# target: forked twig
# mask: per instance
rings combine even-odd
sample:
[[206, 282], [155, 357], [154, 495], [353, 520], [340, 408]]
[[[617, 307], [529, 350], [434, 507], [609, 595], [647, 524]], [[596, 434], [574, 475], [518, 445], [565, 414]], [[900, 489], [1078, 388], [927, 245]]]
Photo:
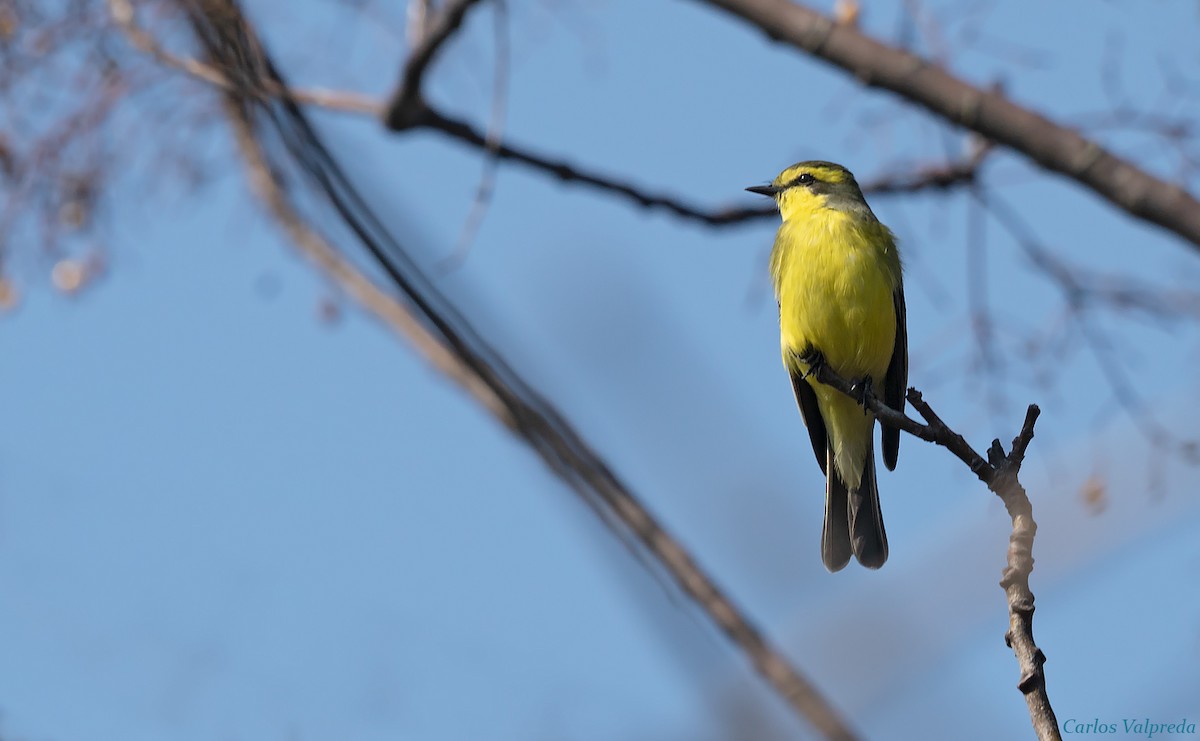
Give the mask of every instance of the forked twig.
[[1036, 404], [1029, 404], [1022, 427], [1006, 455], [998, 438], [989, 447], [986, 460], [940, 418], [916, 388], [908, 388], [906, 399], [926, 422], [921, 423], [884, 404], [871, 390], [840, 377], [815, 353], [806, 357], [813, 378], [857, 400], [881, 422], [947, 449], [957, 457], [1002, 500], [1012, 521], [1006, 564], [1000, 584], [1006, 593], [1010, 624], [1005, 640], [1016, 656], [1021, 673], [1018, 687], [1026, 699], [1032, 722], [1039, 740], [1060, 739], [1058, 724], [1048, 698], [1043, 667], [1045, 655], [1036, 645], [1031, 631], [1035, 600], [1028, 582], [1034, 565], [1032, 549], [1037, 527], [1032, 515], [1032, 506], [1018, 475], [1028, 447], [1034, 435], [1034, 426], [1040, 411]]

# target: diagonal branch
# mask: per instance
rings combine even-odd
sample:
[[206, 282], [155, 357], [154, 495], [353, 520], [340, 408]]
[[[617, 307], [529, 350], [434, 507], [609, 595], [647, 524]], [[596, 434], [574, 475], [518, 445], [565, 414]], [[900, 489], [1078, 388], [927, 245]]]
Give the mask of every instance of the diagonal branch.
[[783, 42], [852, 73], [864, 85], [888, 90], [944, 119], [1018, 152], [1042, 167], [1069, 177], [1132, 215], [1175, 233], [1200, 252], [1200, 204], [1192, 194], [1143, 170], [1069, 129], [1004, 97], [1000, 91], [981, 88], [961, 80], [934, 63], [868, 37], [849, 24], [838, 24], [827, 16], [787, 0], [695, 0], [733, 14], [761, 30], [772, 39]]
[[945, 448], [959, 458], [1003, 502], [1013, 524], [1005, 566], [1000, 584], [1006, 593], [1010, 624], [1005, 640], [1017, 659], [1021, 674], [1018, 688], [1025, 697], [1035, 731], [1040, 740], [1060, 739], [1058, 724], [1048, 698], [1043, 667], [1046, 658], [1033, 639], [1032, 625], [1034, 598], [1028, 582], [1034, 565], [1032, 549], [1037, 527], [1032, 515], [1032, 505], [1018, 475], [1028, 447], [1034, 435], [1034, 426], [1040, 411], [1036, 405], [1029, 405], [1021, 431], [1014, 439], [1009, 454], [1005, 453], [998, 439], [991, 443], [986, 460], [958, 433], [945, 424], [915, 387], [908, 389], [906, 399], [925, 420], [923, 424], [884, 404], [870, 389], [850, 382], [838, 375], [815, 354], [809, 360], [812, 378], [853, 398], [873, 413], [880, 422]]
[[[550, 402], [522, 379], [487, 343], [425, 277], [402, 246], [370, 211], [293, 100], [269, 92], [288, 89], [234, 0], [180, 0], [212, 68], [228, 71], [223, 101], [252, 182], [265, 205], [306, 255], [335, 276], [365, 307], [407, 339], [440, 371], [456, 382], [542, 458], [546, 465], [608, 522], [620, 523], [620, 533], [630, 535], [745, 655], [774, 690], [827, 739], [854, 739], [854, 734], [836, 710], [747, 617]], [[326, 198], [381, 267], [395, 290], [385, 289], [369, 280], [303, 219], [280, 173], [295, 166], [309, 177], [309, 185]], [[280, 161], [279, 148], [266, 145], [267, 139], [283, 143], [289, 156]]]

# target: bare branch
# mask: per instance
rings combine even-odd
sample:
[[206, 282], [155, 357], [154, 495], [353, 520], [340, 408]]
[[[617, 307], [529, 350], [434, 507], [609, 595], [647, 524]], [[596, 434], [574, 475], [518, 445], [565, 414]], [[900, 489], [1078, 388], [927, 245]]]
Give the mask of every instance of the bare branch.
[[[578, 166], [567, 160], [540, 153], [506, 142], [493, 131], [481, 132], [470, 123], [442, 112], [420, 96], [404, 93], [406, 112], [402, 122], [392, 122], [389, 112], [396, 103], [386, 105], [362, 93], [311, 88], [279, 88], [278, 83], [267, 80], [262, 92], [271, 96], [289, 98], [297, 103], [348, 113], [383, 116], [387, 125], [397, 131], [419, 128], [436, 130], [462, 143], [485, 152], [490, 157], [525, 165], [564, 182], [587, 186], [629, 201], [643, 208], [665, 210], [679, 217], [712, 226], [731, 226], [754, 220], [775, 218], [778, 212], [773, 205], [706, 207], [673, 195], [654, 192], [627, 180]], [[863, 183], [864, 193], [876, 195], [909, 194], [929, 190], [947, 190], [974, 182], [990, 149], [987, 143], [978, 146], [964, 159], [881, 176]], [[130, 0], [108, 0], [112, 13], [135, 47], [150, 54], [160, 61], [208, 83], [228, 89], [230, 83], [219, 69], [203, 62], [174, 54], [166, 50], [137, 22]], [[437, 35], [431, 32], [421, 49], [430, 49], [421, 56], [430, 58], [434, 50], [428, 41]], [[427, 59], [420, 67], [421, 75], [428, 63]], [[442, 39], [450, 37], [444, 29]]]
[[969, 321], [976, 340], [978, 359], [977, 367], [984, 379], [988, 407], [994, 420], [1006, 406], [1003, 391], [1004, 359], [997, 347], [996, 327], [989, 299], [988, 256], [986, 214], [982, 205], [977, 201], [969, 201], [967, 207], [967, 238], [966, 243], [967, 297]]
[[1038, 270], [1055, 284], [1061, 292], [1068, 311], [1093, 355], [1117, 402], [1151, 444], [1193, 463], [1198, 463], [1197, 441], [1179, 438], [1157, 419], [1141, 398], [1123, 366], [1121, 359], [1103, 332], [1089, 320], [1089, 311], [1097, 304], [1115, 309], [1136, 309], [1151, 317], [1167, 320], [1186, 315], [1200, 316], [1200, 294], [1193, 291], [1169, 291], [1157, 286], [1139, 284], [1125, 277], [1103, 276], [1083, 267], [1069, 265], [1054, 255], [1050, 249], [1038, 241], [1032, 229], [1015, 210], [995, 194], [978, 188], [971, 191], [976, 201], [986, 209], [1009, 234]]
[[[232, 89], [232, 85], [223, 71], [207, 63], [171, 52], [164, 47], [138, 21], [135, 8], [131, 0], [108, 0], [110, 14], [134, 47], [167, 66], [180, 70], [197, 79], [226, 90]], [[284, 90], [271, 81], [267, 81], [263, 94], [273, 97], [285, 97], [302, 104], [343, 112], [376, 116], [381, 109], [381, 104], [375, 99], [361, 93], [314, 88], [308, 89], [291, 88]]]
[[[607, 464], [552, 405], [508, 366], [416, 267], [401, 246], [366, 207], [297, 106], [286, 98], [276, 102], [267, 88], [288, 89], [234, 0], [207, 0], [203, 4], [186, 6], [195, 33], [214, 68], [230, 70], [234, 85], [225, 87], [225, 106], [253, 182], [265, 204], [305, 254], [343, 283], [349, 292], [414, 346], [536, 451], [550, 469], [608, 521], [619, 522], [744, 654], [782, 699], [828, 739], [854, 739], [854, 734], [838, 713], [776, 647], [771, 644], [673, 536], [656, 519]], [[281, 180], [279, 162], [272, 161], [261, 139], [270, 131], [285, 143], [295, 165], [302, 169], [348, 224], [404, 297], [402, 301], [361, 274], [304, 221]]]
[[437, 16], [421, 39], [421, 43], [410, 55], [403, 71], [400, 83], [387, 105], [383, 114], [386, 125], [391, 129], [400, 130], [408, 127], [420, 117], [423, 106], [421, 89], [423, 76], [441, 48], [459, 28], [467, 11], [480, 0], [452, 0]]
[[436, 10], [433, 0], [409, 0], [406, 17], [406, 37], [411, 47], [417, 47], [429, 32], [433, 16]]
[[999, 90], [989, 90], [971, 85], [929, 61], [870, 38], [852, 26], [836, 24], [832, 19], [788, 0], [696, 0], [728, 12], [756, 26], [770, 37], [844, 69], [865, 85], [888, 90], [954, 124], [970, 129], [987, 139], [1009, 147], [1044, 168], [1068, 176], [1134, 216], [1160, 226], [1190, 242], [1193, 250], [1200, 250], [1200, 203], [1187, 191], [1150, 174], [1075, 132], [1007, 99]]
[[454, 251], [441, 262], [446, 269], [454, 269], [463, 263], [486, 214], [495, 190], [495, 184], [500, 162], [498, 151], [502, 138], [507, 109], [508, 81], [511, 54], [508, 24], [507, 0], [494, 0], [493, 29], [495, 56], [491, 111], [486, 138], [488, 146], [472, 206], [462, 227]]
[[1040, 411], [1036, 405], [1029, 405], [1021, 432], [1014, 438], [1010, 452], [1006, 455], [998, 439], [992, 442], [986, 460], [940, 418], [915, 388], [908, 389], [906, 399], [927, 422], [922, 424], [887, 406], [868, 388], [850, 382], [835, 373], [816, 355], [804, 359], [811, 364], [811, 375], [818, 381], [854, 398], [873, 413], [880, 422], [946, 448], [958, 458], [1003, 501], [1012, 521], [1012, 530], [1004, 572], [1000, 584], [1005, 591], [1010, 617], [1010, 626], [1005, 638], [1017, 659], [1021, 674], [1018, 687], [1026, 699], [1032, 722], [1039, 739], [1060, 739], [1058, 724], [1047, 694], [1043, 667], [1046, 655], [1036, 646], [1032, 631], [1034, 597], [1029, 586], [1029, 577], [1033, 569], [1032, 547], [1037, 526], [1032, 516], [1032, 506], [1018, 475], [1027, 449], [1034, 435], [1034, 426]]
[[[732, 206], [710, 209], [672, 195], [652, 192], [628, 181], [581, 168], [567, 161], [534, 152], [509, 143], [489, 144], [489, 138], [469, 123], [441, 112], [426, 102], [422, 115], [411, 127], [434, 129], [476, 149], [493, 152], [501, 159], [520, 163], [550, 175], [562, 181], [588, 186], [628, 200], [641, 207], [662, 209], [680, 217], [712, 226], [729, 226], [757, 219], [775, 218], [778, 212], [774, 206]], [[907, 174], [892, 175], [865, 182], [863, 192], [884, 195], [916, 192], [924, 190], [943, 190], [974, 181], [987, 149], [981, 149], [978, 154], [973, 154], [964, 161], [926, 167]]]
[[997, 481], [988, 485], [1003, 501], [1012, 523], [1007, 562], [1000, 584], [1005, 591], [1009, 608], [1010, 626], [1005, 636], [1006, 643], [1014, 652], [1022, 673], [1018, 686], [1025, 697], [1038, 739], [1061, 739], [1059, 727], [1047, 694], [1044, 671], [1045, 655], [1033, 639], [1032, 622], [1035, 606], [1029, 580], [1034, 564], [1032, 549], [1037, 527], [1032, 515], [1032, 506], [1027, 494], [1017, 477], [1026, 450], [1033, 437], [1033, 430], [1039, 411], [1037, 405], [1030, 405], [1021, 431], [1013, 441], [1010, 453], [1006, 457], [998, 440], [994, 440], [989, 450], [989, 460], [997, 475]]
[[972, 185], [976, 180], [985, 160], [992, 150], [991, 142], [979, 141], [972, 145], [970, 153], [965, 157], [959, 160], [913, 168], [905, 172], [881, 176], [866, 182], [861, 186], [864, 193], [874, 195], [890, 195], [909, 194], [926, 191], [949, 190], [953, 188]]

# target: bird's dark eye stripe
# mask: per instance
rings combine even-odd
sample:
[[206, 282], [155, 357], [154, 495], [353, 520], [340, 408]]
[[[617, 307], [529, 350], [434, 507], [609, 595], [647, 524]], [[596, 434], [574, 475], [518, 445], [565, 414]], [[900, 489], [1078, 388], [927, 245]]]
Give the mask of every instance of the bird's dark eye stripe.
[[801, 173], [793, 182], [793, 184], [806, 185], [814, 183], [817, 179], [810, 173]]

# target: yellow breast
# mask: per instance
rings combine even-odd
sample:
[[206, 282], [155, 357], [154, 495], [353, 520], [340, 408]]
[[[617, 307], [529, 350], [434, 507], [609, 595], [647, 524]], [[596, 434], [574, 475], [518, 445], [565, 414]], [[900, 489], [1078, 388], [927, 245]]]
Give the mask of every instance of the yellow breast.
[[893, 296], [899, 283], [900, 267], [892, 234], [880, 222], [856, 218], [834, 209], [820, 209], [801, 218], [784, 222], [779, 231], [771, 258], [771, 269], [780, 310], [781, 341], [786, 363], [791, 364], [790, 355], [812, 347], [821, 351], [833, 370], [848, 379], [870, 375], [875, 382], [882, 382], [892, 354], [896, 336], [896, 320]]

